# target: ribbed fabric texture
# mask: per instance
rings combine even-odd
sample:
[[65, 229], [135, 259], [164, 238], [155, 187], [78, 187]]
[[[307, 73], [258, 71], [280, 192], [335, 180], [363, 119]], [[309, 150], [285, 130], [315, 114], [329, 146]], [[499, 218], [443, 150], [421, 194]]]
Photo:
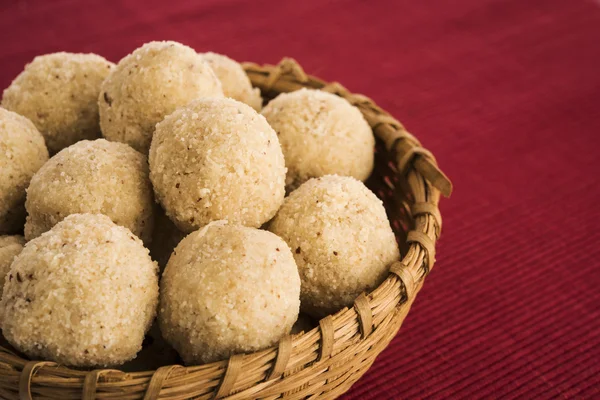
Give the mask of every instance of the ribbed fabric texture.
[[350, 91], [366, 94], [404, 123], [436, 156], [442, 169], [453, 179], [455, 190], [451, 199], [441, 203], [445, 229], [437, 250], [437, 262], [398, 337], [343, 399], [548, 398], [600, 398], [600, 213], [597, 205], [600, 197], [600, 2], [591, 0], [335, 1], [259, 1], [227, 0], [193, 1], [133, 0], [112, 2], [68, 0], [0, 1], [0, 88], [4, 89], [34, 55], [56, 51], [95, 52], [115, 61], [148, 40], [168, 39], [180, 41], [202, 51], [221, 52], [239, 60], [276, 63], [283, 56], [295, 57], [308, 73], [343, 83]]

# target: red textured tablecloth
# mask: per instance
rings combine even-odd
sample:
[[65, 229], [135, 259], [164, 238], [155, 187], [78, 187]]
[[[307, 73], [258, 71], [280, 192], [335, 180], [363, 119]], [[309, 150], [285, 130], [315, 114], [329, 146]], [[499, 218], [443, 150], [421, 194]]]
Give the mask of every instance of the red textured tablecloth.
[[597, 208], [600, 196], [600, 1], [585, 0], [271, 1], [150, 1], [0, 0], [0, 89], [4, 89], [34, 55], [61, 50], [99, 53], [114, 61], [150, 39], [173, 39], [202, 51], [211, 50], [242, 60], [274, 63], [284, 56], [294, 56], [308, 72], [329, 80], [337, 80], [355, 92], [364, 93], [401, 120], [432, 151], [456, 187], [451, 199], [443, 202], [444, 229], [436, 264], [399, 335], [344, 399], [441, 398], [600, 398], [600, 213]]

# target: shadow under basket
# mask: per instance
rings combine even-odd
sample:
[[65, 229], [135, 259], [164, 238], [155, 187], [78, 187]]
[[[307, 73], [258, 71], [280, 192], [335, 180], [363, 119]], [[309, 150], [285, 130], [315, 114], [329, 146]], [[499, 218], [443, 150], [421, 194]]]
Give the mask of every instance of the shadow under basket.
[[435, 244], [440, 234], [442, 222], [438, 206], [440, 195], [449, 196], [452, 189], [450, 181], [438, 168], [434, 157], [395, 119], [366, 97], [351, 93], [338, 83], [328, 83], [306, 74], [294, 60], [284, 59], [277, 66], [246, 63], [244, 67], [254, 86], [259, 88], [266, 99], [272, 99], [279, 93], [297, 90], [303, 87], [324, 90], [345, 98], [359, 109], [372, 128], [377, 140], [375, 169], [367, 184], [383, 201], [403, 255], [402, 260], [390, 265], [390, 274], [382, 284], [370, 293], [360, 295], [352, 306], [320, 320], [315, 328], [307, 332], [285, 337], [275, 347], [254, 353], [234, 355], [227, 360], [204, 365], [187, 367], [178, 365], [158, 366], [149, 364], [139, 372], [109, 369], [87, 371], [72, 369], [46, 361], [30, 361], [5, 344], [0, 347], [0, 399], [145, 399], [280, 399], [336, 398], [348, 390], [368, 369], [397, 333], [435, 260]]

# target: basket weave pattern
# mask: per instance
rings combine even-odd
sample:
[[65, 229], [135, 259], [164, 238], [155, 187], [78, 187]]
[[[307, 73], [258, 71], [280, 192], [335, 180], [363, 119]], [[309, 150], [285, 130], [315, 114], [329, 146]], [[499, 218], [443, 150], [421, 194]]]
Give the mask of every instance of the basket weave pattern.
[[294, 60], [284, 59], [280, 64], [260, 66], [249, 63], [243, 65], [253, 84], [268, 98], [305, 87], [329, 91], [345, 98], [360, 109], [378, 139], [375, 169], [367, 184], [383, 200], [404, 256], [402, 260], [390, 265], [390, 276], [373, 292], [359, 296], [353, 306], [321, 320], [319, 326], [306, 333], [284, 337], [276, 347], [251, 354], [236, 355], [227, 360], [194, 367], [167, 366], [151, 371], [129, 373], [116, 370], [81, 371], [59, 366], [52, 362], [29, 361], [8, 348], [0, 347], [0, 399], [140, 399], [149, 400], [160, 399], [181, 400], [190, 398], [201, 399], [274, 399], [335, 398], [349, 389], [352, 384], [362, 376], [397, 333], [435, 260], [435, 243], [439, 236], [442, 222], [438, 207], [440, 194], [449, 195], [452, 189], [450, 181], [438, 168], [434, 157], [395, 119], [364, 96], [350, 93], [338, 83], [328, 83], [306, 74]]

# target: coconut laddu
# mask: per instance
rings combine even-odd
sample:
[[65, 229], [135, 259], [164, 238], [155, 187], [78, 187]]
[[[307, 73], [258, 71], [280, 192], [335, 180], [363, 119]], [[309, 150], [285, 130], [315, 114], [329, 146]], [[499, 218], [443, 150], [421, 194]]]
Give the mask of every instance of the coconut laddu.
[[39, 237], [27, 243], [22, 251], [13, 261], [0, 305], [3, 316], [3, 336], [15, 347], [34, 359], [40, 358], [55, 361], [65, 365], [86, 367], [119, 365], [135, 357], [156, 313], [158, 298], [158, 284], [157, 267], [140, 241], [126, 228], [116, 225], [106, 216], [99, 214], [73, 214]]

